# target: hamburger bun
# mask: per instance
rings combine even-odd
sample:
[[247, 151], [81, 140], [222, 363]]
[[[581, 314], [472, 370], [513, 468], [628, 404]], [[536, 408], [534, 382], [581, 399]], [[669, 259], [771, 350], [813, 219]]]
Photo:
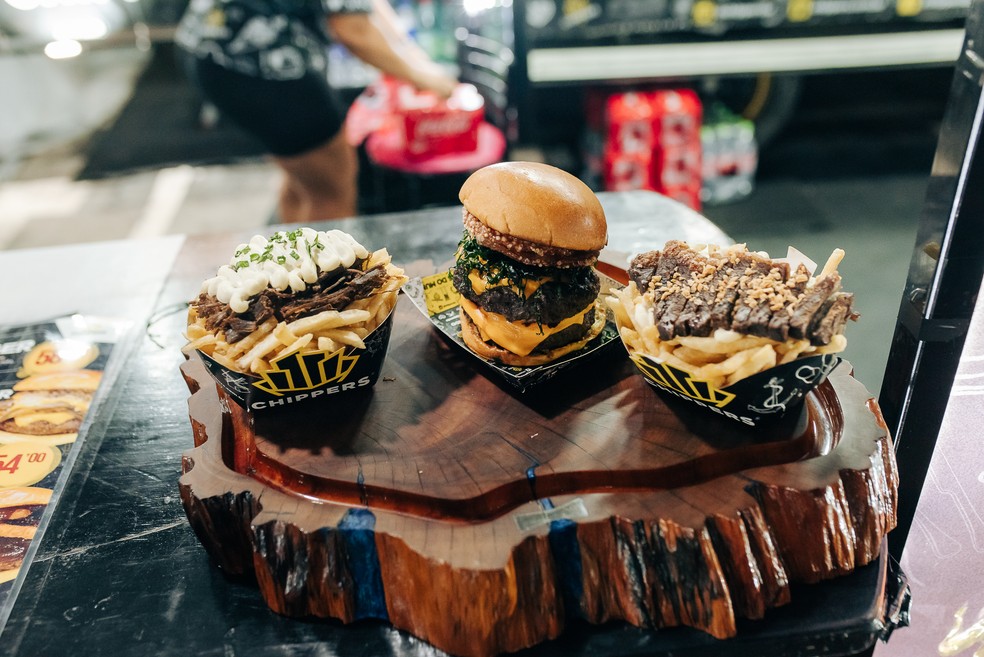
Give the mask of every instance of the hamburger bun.
[[[487, 166], [474, 172], [463, 184], [458, 196], [466, 210], [493, 231], [538, 244], [573, 251], [599, 251], [607, 244], [607, 226], [604, 211], [599, 200], [588, 186], [570, 173], [546, 164], [530, 162], [504, 162]], [[483, 246], [498, 250], [495, 244], [482, 241]]]
[[70, 390], [90, 392], [94, 392], [98, 386], [102, 372], [93, 370], [73, 370], [75, 371], [54, 372], [29, 376], [13, 386], [13, 391], [47, 391]]

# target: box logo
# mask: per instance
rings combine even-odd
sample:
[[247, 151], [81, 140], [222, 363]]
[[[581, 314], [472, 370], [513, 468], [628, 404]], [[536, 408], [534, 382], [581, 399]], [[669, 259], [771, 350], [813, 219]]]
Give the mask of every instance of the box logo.
[[711, 386], [708, 382], [692, 378], [690, 374], [665, 363], [658, 363], [634, 354], [632, 359], [643, 374], [648, 380], [655, 384], [709, 405], [721, 408], [727, 405], [735, 398], [735, 394], [724, 391]]
[[253, 386], [268, 393], [278, 396], [288, 393], [314, 389], [330, 383], [344, 381], [352, 371], [359, 359], [358, 355], [351, 356], [345, 355], [345, 349], [341, 348], [333, 352], [319, 351], [302, 352], [297, 351], [286, 354], [271, 362], [272, 368], [262, 374], [260, 380], [253, 382]]

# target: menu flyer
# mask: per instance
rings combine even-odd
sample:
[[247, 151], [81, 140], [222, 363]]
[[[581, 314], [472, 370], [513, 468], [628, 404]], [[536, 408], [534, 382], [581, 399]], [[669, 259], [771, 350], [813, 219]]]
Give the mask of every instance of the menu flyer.
[[0, 633], [5, 624], [25, 573], [36, 551], [48, 519], [73, 463], [87, 424], [85, 420], [104, 375], [109, 356], [128, 328], [127, 323], [120, 320], [73, 315], [35, 324], [0, 328]]

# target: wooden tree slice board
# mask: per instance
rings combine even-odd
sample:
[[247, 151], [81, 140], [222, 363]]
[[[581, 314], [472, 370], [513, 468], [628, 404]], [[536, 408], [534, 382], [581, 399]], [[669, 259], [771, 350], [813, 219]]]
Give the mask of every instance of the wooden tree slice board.
[[790, 581], [814, 582], [847, 573], [873, 560], [896, 520], [897, 478], [891, 441], [875, 401], [843, 364], [808, 397], [802, 413], [766, 434], [657, 393], [638, 375], [619, 346], [521, 396], [495, 383], [468, 355], [443, 340], [407, 299], [401, 299], [382, 377], [369, 394], [300, 419], [297, 412], [251, 418], [220, 391], [196, 359], [184, 364], [196, 447], [184, 454], [180, 488], [188, 517], [202, 544], [222, 568], [235, 573], [254, 571], [264, 599], [273, 610], [287, 615], [330, 617], [349, 622], [365, 618], [381, 618], [452, 654], [476, 657], [514, 651], [560, 635], [570, 618], [599, 623], [617, 619], [649, 629], [688, 625], [723, 639], [735, 635], [737, 618], [762, 618], [768, 609], [790, 601]]

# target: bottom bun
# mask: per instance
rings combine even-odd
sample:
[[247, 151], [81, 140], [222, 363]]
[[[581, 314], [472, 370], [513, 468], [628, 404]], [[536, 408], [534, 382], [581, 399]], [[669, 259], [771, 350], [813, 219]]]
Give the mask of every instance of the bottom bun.
[[580, 349], [600, 334], [606, 323], [606, 312], [601, 300], [596, 300], [595, 305], [595, 319], [588, 332], [582, 339], [553, 349], [545, 352], [533, 352], [525, 356], [519, 355], [507, 350], [496, 343], [483, 340], [478, 328], [463, 309], [459, 310], [461, 326], [461, 336], [466, 346], [478, 355], [511, 366], [534, 366], [548, 364], [568, 354]]

